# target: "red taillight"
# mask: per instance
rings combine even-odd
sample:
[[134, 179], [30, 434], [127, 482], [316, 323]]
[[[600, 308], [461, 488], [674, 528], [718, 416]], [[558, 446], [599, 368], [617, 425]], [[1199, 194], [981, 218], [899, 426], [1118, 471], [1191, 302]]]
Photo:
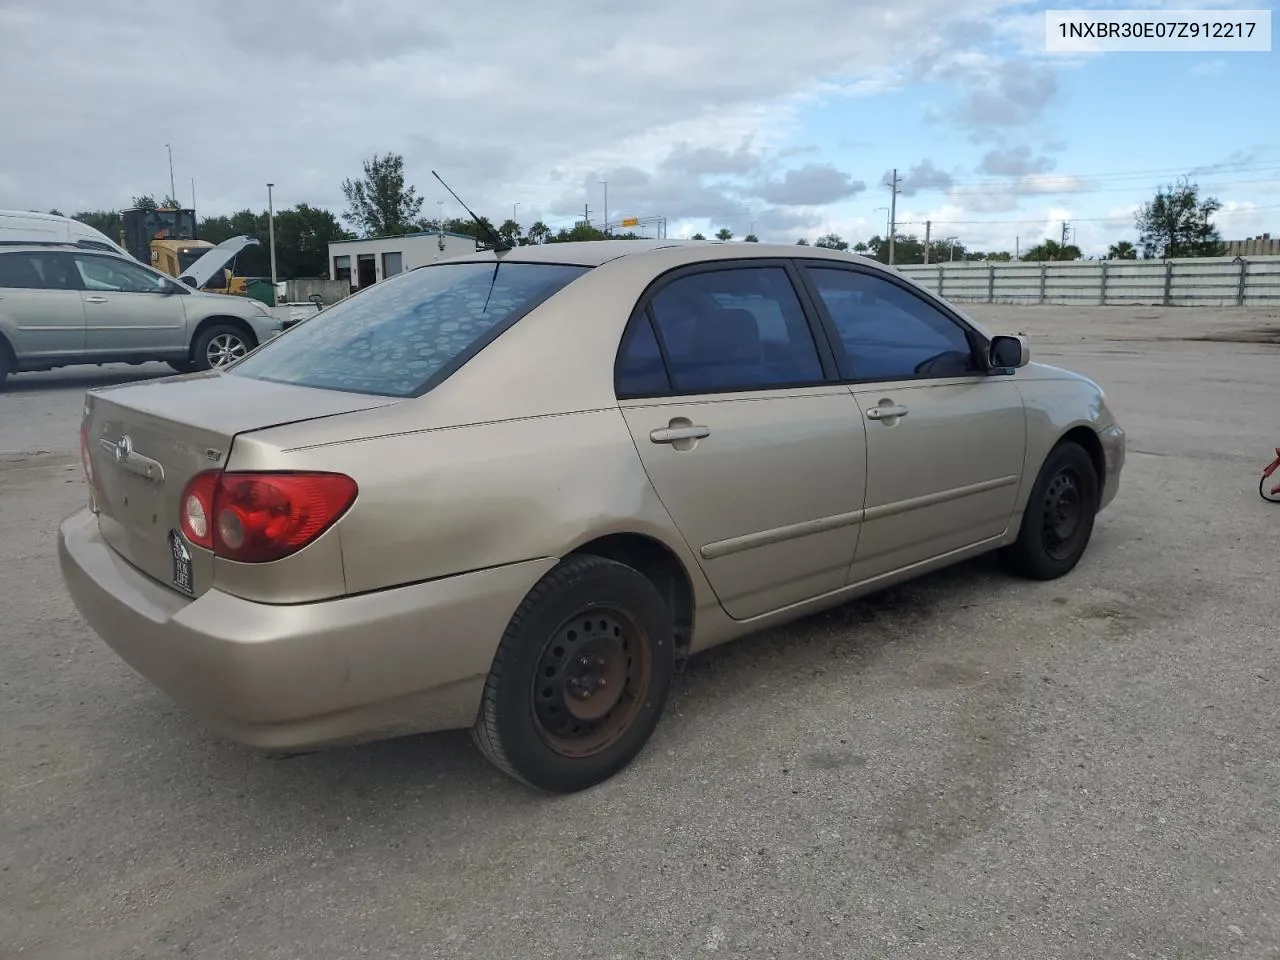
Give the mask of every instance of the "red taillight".
[[189, 482], [182, 495], [180, 510], [180, 524], [183, 535], [193, 544], [210, 550], [214, 549], [213, 535], [212, 531], [214, 511], [214, 496], [221, 471], [210, 471], [197, 475]]
[[181, 527], [189, 542], [213, 551], [217, 556], [241, 562], [265, 562], [280, 559], [302, 549], [322, 534], [348, 509], [358, 493], [355, 481], [345, 475], [329, 473], [245, 473], [210, 471], [192, 478], [182, 496]]

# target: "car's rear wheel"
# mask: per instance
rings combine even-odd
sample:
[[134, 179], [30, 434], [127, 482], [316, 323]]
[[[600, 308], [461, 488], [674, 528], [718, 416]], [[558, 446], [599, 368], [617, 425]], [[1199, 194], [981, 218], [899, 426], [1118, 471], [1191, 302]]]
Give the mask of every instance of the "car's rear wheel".
[[606, 780], [627, 766], [645, 746], [659, 720], [671, 686], [675, 659], [671, 615], [660, 594], [648, 578], [626, 565], [594, 556], [572, 556], [545, 575], [523, 600], [502, 638], [485, 687], [481, 708], [472, 732], [474, 742], [497, 768], [537, 788], [564, 793], [585, 789]]
[[193, 347], [193, 360], [198, 370], [207, 370], [222, 367], [246, 355], [254, 346], [252, 338], [239, 328], [228, 324], [215, 324], [202, 332]]
[[3, 391], [6, 381], [14, 366], [6, 345], [0, 337], [0, 391]]
[[1090, 542], [1098, 507], [1100, 491], [1099, 477], [1089, 454], [1078, 444], [1066, 440], [1054, 448], [1046, 459], [1036, 480], [1024, 512], [1018, 538], [1012, 545], [1001, 551], [1001, 559], [1012, 572], [1031, 579], [1048, 580], [1063, 576], [1075, 568]]

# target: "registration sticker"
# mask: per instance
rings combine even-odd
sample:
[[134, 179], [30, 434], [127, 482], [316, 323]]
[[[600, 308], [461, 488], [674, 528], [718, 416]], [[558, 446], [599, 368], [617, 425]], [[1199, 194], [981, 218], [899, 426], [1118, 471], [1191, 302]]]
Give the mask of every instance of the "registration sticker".
[[194, 594], [192, 563], [191, 555], [181, 535], [175, 530], [170, 530], [169, 539], [173, 561], [173, 569], [172, 582], [174, 586], [188, 594]]

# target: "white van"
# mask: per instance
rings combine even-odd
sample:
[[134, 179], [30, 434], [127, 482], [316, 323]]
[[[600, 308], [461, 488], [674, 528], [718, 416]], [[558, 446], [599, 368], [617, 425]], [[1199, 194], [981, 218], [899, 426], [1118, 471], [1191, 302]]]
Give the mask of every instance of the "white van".
[[25, 211], [0, 210], [0, 242], [47, 242], [76, 243], [82, 246], [106, 250], [128, 257], [128, 253], [114, 241], [97, 229], [69, 217]]

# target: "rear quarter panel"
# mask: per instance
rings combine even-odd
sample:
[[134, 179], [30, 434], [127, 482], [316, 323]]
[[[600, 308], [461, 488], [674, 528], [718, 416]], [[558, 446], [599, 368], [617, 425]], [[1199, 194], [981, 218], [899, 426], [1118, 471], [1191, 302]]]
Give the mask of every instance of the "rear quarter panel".
[[[620, 411], [614, 408], [415, 431], [337, 442], [293, 445], [286, 427], [240, 437], [236, 443], [229, 469], [312, 469], [344, 472], [356, 480], [360, 490], [356, 502], [331, 533], [339, 536], [347, 593], [377, 590], [530, 559], [562, 556], [592, 539], [615, 533], [638, 533], [662, 542], [680, 558], [696, 587], [709, 594], [695, 564], [650, 485]], [[330, 432], [341, 435], [343, 416], [329, 420]], [[354, 414], [352, 419], [367, 420], [368, 414]]]

